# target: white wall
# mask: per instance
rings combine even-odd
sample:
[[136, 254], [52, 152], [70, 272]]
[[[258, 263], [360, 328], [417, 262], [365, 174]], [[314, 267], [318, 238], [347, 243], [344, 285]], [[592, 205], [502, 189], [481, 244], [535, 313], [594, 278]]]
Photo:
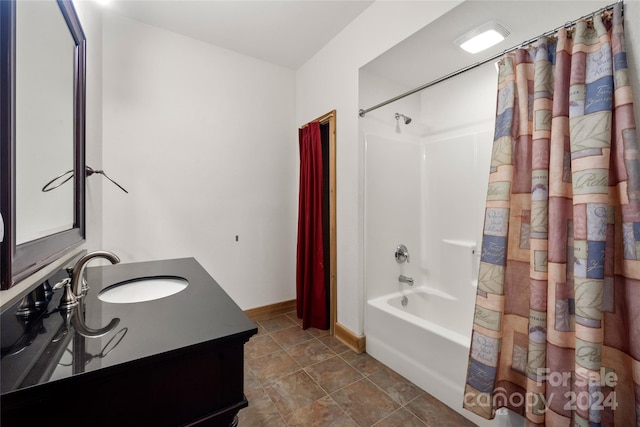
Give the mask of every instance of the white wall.
[[357, 334], [363, 334], [363, 309], [364, 293], [363, 270], [363, 219], [362, 178], [363, 148], [358, 138], [359, 109], [358, 96], [358, 70], [362, 66], [458, 4], [460, 1], [378, 1], [367, 9], [297, 72], [296, 99], [296, 124], [301, 125], [333, 109], [337, 110], [337, 198], [338, 322]]
[[[419, 137], [423, 134], [424, 128], [421, 122], [421, 115], [422, 103], [420, 93], [416, 93], [370, 112], [358, 119], [360, 138], [364, 137], [365, 133], [372, 133], [381, 134], [390, 133], [396, 135]], [[358, 79], [359, 105], [368, 107], [376, 104], [383, 100], [389, 99], [401, 93], [407, 92], [413, 88], [379, 76], [364, 69], [360, 69]], [[395, 113], [401, 113], [413, 119], [408, 126], [395, 120]]]
[[295, 122], [295, 75], [293, 71], [110, 13], [104, 13], [104, 33], [103, 84], [104, 96], [103, 169], [128, 190], [128, 195], [104, 180], [104, 249], [114, 251], [125, 262], [194, 256], [244, 310], [295, 298], [295, 263], [297, 222], [297, 132]]

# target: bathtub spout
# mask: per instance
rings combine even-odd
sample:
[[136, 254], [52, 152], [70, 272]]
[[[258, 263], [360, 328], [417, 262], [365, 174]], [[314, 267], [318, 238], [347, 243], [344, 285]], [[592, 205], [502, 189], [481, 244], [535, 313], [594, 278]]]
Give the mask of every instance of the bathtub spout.
[[414, 280], [413, 278], [402, 275], [399, 276], [399, 281], [403, 283], [405, 283], [411, 286], [413, 286], [414, 282]]

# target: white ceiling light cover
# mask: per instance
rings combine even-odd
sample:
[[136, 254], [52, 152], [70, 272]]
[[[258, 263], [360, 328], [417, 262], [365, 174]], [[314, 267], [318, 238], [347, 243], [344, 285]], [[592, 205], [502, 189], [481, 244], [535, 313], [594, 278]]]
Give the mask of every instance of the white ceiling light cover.
[[509, 35], [509, 31], [501, 25], [493, 21], [492, 21], [474, 29], [455, 40], [455, 44], [456, 44], [469, 53], [477, 53], [486, 49], [504, 40]]

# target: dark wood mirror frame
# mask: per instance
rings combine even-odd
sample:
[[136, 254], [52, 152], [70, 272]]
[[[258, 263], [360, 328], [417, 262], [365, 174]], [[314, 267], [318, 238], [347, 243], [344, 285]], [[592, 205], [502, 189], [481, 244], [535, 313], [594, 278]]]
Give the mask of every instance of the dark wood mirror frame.
[[71, 0], [56, 0], [59, 6], [75, 44], [74, 82], [74, 225], [71, 229], [21, 244], [16, 245], [15, 204], [16, 199], [15, 164], [16, 143], [15, 136], [15, 69], [16, 1], [0, 1], [0, 206], [0, 210], [4, 223], [4, 237], [0, 245], [0, 289], [7, 289], [24, 278], [54, 261], [85, 240], [85, 110], [86, 88], [86, 38]]

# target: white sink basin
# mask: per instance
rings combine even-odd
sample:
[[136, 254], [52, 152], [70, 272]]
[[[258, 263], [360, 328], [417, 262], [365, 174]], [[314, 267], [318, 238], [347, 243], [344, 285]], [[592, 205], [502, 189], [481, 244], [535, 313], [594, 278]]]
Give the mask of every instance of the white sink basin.
[[167, 297], [175, 294], [185, 289], [188, 285], [188, 281], [182, 278], [176, 277], [147, 277], [120, 283], [111, 286], [101, 291], [97, 296], [101, 301], [111, 303], [135, 303], [154, 300]]

